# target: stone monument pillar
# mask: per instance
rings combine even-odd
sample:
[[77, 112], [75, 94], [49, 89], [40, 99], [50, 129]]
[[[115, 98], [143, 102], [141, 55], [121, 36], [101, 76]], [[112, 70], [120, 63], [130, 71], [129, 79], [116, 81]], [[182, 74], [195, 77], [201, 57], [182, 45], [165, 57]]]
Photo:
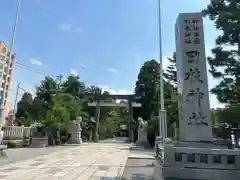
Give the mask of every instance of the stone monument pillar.
[[75, 121], [73, 121], [71, 129], [71, 142], [77, 144], [82, 144], [81, 131], [82, 131], [81, 127], [81, 123], [82, 119], [79, 115], [79, 117], [77, 117]]
[[203, 21], [201, 13], [183, 13], [179, 15], [175, 26], [176, 36], [176, 52], [177, 74], [179, 98], [179, 135], [180, 141], [193, 141], [197, 142], [202, 141], [212, 141], [212, 125], [211, 121], [209, 99], [208, 88], [207, 71], [206, 67], [205, 46], [204, 42]]
[[163, 161], [162, 168], [162, 174], [165, 179], [184, 179], [201, 180], [205, 179], [212, 180], [224, 180], [229, 179], [234, 180], [238, 180], [240, 176], [240, 151], [236, 150], [231, 150], [212, 142], [212, 126], [210, 112], [206, 65], [204, 41], [202, 13], [185, 13], [183, 14], [179, 14], [176, 24], [176, 52], [177, 72], [179, 99], [179, 126], [180, 142], [172, 142], [174, 143], [164, 145], [164, 152], [161, 157]]

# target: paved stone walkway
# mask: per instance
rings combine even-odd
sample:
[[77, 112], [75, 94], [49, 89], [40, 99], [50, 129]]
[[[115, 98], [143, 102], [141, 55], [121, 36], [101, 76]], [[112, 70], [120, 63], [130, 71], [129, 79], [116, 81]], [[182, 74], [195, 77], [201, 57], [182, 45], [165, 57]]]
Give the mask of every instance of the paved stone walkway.
[[105, 144], [98, 143], [100, 144], [86, 144], [49, 154], [45, 155], [38, 156], [38, 157], [9, 164], [0, 167], [0, 179], [3, 180], [22, 180], [20, 179], [27, 180], [79, 180], [120, 180], [123, 173], [124, 167], [126, 163], [129, 152], [129, 145], [125, 144], [111, 144], [103, 143]]

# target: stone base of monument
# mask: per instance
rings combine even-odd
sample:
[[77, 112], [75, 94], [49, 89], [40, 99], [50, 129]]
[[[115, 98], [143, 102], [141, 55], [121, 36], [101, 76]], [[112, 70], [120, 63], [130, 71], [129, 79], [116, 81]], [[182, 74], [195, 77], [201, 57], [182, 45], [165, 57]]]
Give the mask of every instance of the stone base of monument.
[[82, 139], [72, 139], [70, 143], [73, 144], [82, 144], [83, 143]]
[[240, 174], [240, 149], [229, 149], [218, 146], [211, 143], [190, 143], [184, 142], [182, 143], [178, 143], [166, 144], [164, 147], [164, 151], [163, 166], [162, 171], [164, 178], [177, 178], [181, 179], [202, 180], [224, 180], [228, 179], [235, 180], [239, 180]]

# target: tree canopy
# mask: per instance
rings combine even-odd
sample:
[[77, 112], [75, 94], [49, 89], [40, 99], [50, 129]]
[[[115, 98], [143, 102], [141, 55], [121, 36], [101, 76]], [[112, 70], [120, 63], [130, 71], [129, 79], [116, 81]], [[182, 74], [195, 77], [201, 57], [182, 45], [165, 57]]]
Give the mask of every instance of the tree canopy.
[[219, 36], [216, 39], [216, 46], [212, 50], [212, 56], [207, 58], [210, 66], [210, 73], [216, 78], [220, 80], [219, 84], [210, 91], [215, 94], [220, 102], [229, 104], [236, 103], [240, 103], [240, 2], [237, 0], [226, 0], [216, 1], [212, 0], [203, 13], [213, 21], [217, 30], [221, 32]]
[[240, 0], [211, 0], [208, 6], [203, 10], [203, 14], [211, 20], [214, 24], [219, 33], [218, 37], [216, 37], [215, 46], [211, 51], [212, 55], [207, 58], [210, 68], [209, 72], [211, 73], [214, 78], [219, 80], [219, 84], [212, 88], [211, 92], [216, 95], [217, 99], [222, 103], [226, 104], [225, 108], [214, 110], [214, 119], [216, 119], [220, 122], [226, 122], [235, 127], [238, 121], [239, 124], [240, 95]]
[[[80, 80], [78, 76], [71, 75], [66, 78], [59, 76], [55, 78], [49, 77], [45, 77], [36, 88], [36, 96], [34, 97], [29, 93], [24, 93], [21, 99], [18, 103], [16, 115], [16, 119], [15, 123], [19, 124], [28, 125], [35, 122], [40, 122], [49, 126], [59, 126], [61, 131], [66, 134], [69, 129], [71, 122], [77, 118], [75, 117], [81, 116], [83, 120], [82, 124], [83, 130], [82, 134], [88, 138], [89, 132], [95, 130], [95, 122], [89, 119], [94, 118], [96, 113], [94, 107], [90, 107], [86, 104], [90, 101], [95, 101], [89, 94], [93, 94], [92, 95], [101, 93], [105, 94], [109, 92], [102, 92], [101, 88], [93, 86], [87, 87], [84, 82]], [[103, 107], [101, 110], [101, 117], [100, 122], [103, 126], [105, 123], [107, 130], [103, 132], [105, 132], [104, 137], [110, 137], [115, 134], [119, 133], [120, 127], [120, 122], [122, 122], [122, 118], [118, 112], [120, 112], [119, 108]]]

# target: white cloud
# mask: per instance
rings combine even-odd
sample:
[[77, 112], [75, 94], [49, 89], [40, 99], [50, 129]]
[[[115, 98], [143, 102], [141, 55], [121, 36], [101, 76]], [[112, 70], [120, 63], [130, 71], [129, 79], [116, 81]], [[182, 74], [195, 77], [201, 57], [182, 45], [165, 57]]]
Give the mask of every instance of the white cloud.
[[43, 0], [35, 0], [35, 3], [42, 9], [47, 11], [51, 11], [53, 9], [47, 4], [48, 3]]
[[108, 71], [116, 74], [117, 73], [118, 73], [120, 72], [116, 69], [108, 67], [106, 67], [107, 72]]
[[170, 60], [169, 62], [168, 58], [172, 58], [171, 54], [170, 56], [163, 56], [163, 60], [162, 58], [163, 63], [163, 67], [164, 71], [170, 64]]
[[70, 23], [62, 23], [58, 24], [57, 28], [59, 29], [57, 30], [68, 32], [78, 33], [82, 31], [82, 29], [78, 27], [76, 27]]
[[78, 74], [76, 70], [72, 69], [71, 68], [71, 72], [70, 72], [72, 75], [77, 76]]
[[86, 68], [90, 67], [90, 66], [86, 64], [81, 63], [79, 64], [82, 68]]
[[76, 27], [72, 29], [72, 32], [77, 33], [82, 32], [82, 29], [78, 27]]
[[[106, 91], [111, 94], [120, 95], [120, 94], [123, 95], [134, 94], [133, 90], [121, 89], [117, 89], [119, 90], [115, 89], [108, 87], [110, 86], [102, 85], [97, 86], [100, 87], [102, 90], [102, 92]], [[117, 102], [118, 104], [121, 100], [119, 99], [115, 101]]]
[[61, 31], [71, 31], [72, 29], [72, 25], [68, 23], [61, 23], [56, 27]]
[[132, 94], [133, 92], [134, 91], [123, 89], [118, 89], [118, 90], [110, 88], [109, 86], [103, 85], [98, 86], [103, 90], [101, 91], [106, 91], [110, 93], [111, 94], [125, 94], [123, 95], [128, 94]]
[[33, 58], [30, 59], [30, 60], [32, 64], [39, 66], [42, 66], [42, 62], [40, 60]]

